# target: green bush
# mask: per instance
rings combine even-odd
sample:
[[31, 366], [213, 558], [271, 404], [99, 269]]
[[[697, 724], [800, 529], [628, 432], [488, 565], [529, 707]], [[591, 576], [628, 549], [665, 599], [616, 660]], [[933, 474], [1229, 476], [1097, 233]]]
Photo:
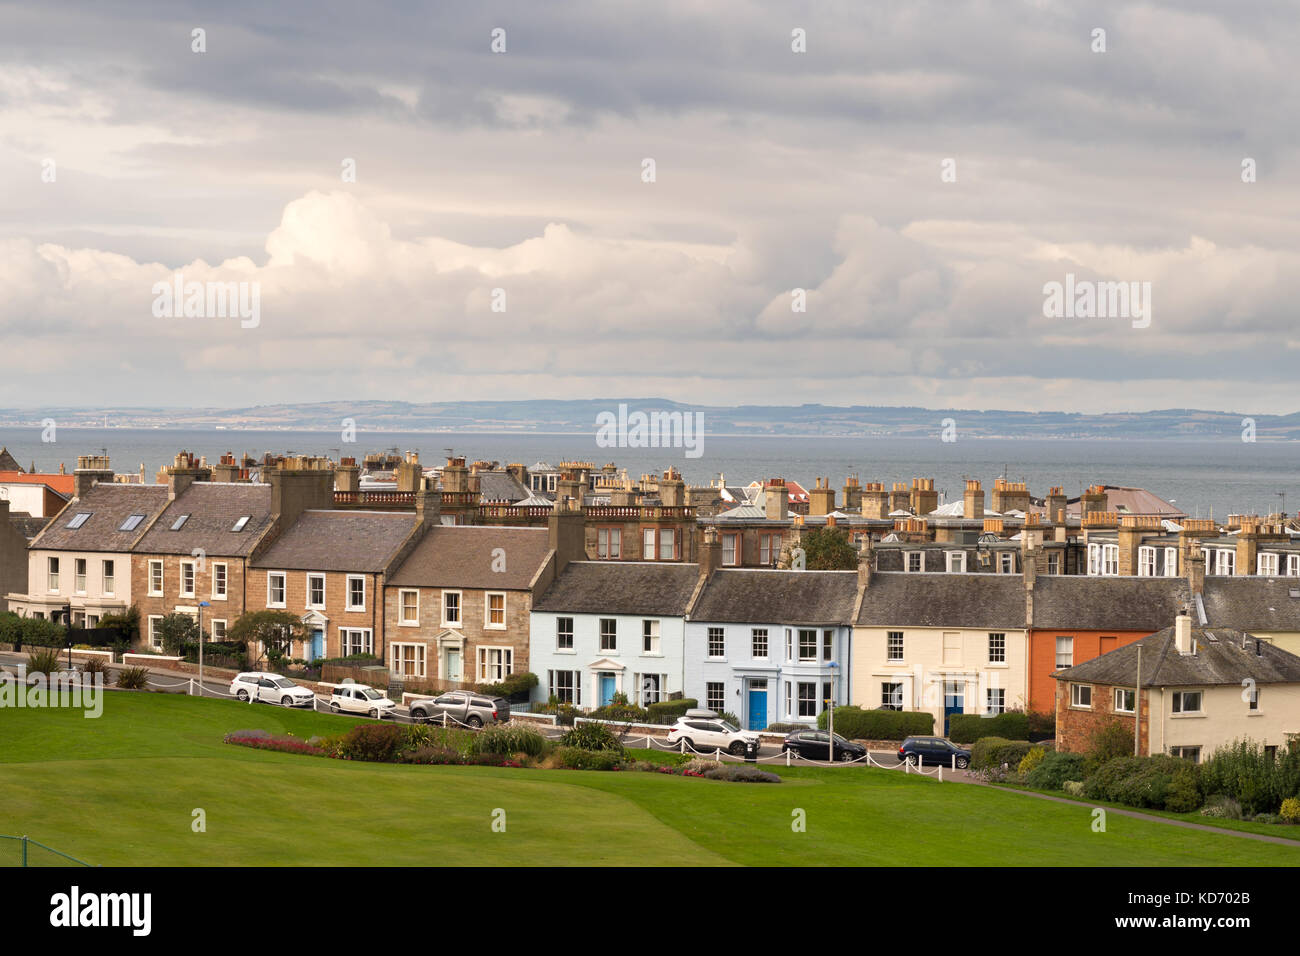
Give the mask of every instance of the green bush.
[[441, 727], [429, 724], [413, 724], [401, 725], [405, 735], [402, 745], [404, 751], [409, 752], [421, 748], [429, 748], [451, 750], [463, 756], [473, 753], [477, 737], [476, 732], [455, 727]]
[[67, 631], [64, 626], [41, 618], [29, 617], [22, 617], [12, 612], [0, 613], [0, 645], [15, 645], [31, 647], [63, 647], [66, 641]]
[[1281, 821], [1290, 824], [1300, 824], [1300, 798], [1291, 797], [1284, 800], [1281, 805], [1278, 815]]
[[983, 737], [971, 747], [971, 770], [986, 770], [1000, 768], [1004, 763], [1015, 770], [1033, 747], [1028, 741], [1015, 741], [994, 737]]
[[591, 751], [609, 751], [621, 754], [624, 749], [623, 745], [606, 724], [595, 722], [586, 722], [576, 725], [564, 734], [559, 744], [565, 748], [574, 748]]
[[1010, 740], [1029, 740], [1029, 716], [1021, 712], [1009, 711], [991, 716], [976, 714], [953, 714], [949, 720], [949, 739], [960, 744], [969, 744], [985, 737], [998, 737]]
[[554, 766], [563, 769], [608, 771], [621, 769], [627, 761], [621, 751], [603, 750], [591, 750], [570, 746], [561, 746], [554, 751], [551, 760]]
[[108, 666], [104, 659], [99, 657], [90, 657], [79, 664], [83, 673], [90, 675], [102, 674], [107, 676], [108, 670]]
[[38, 674], [51, 675], [59, 672], [62, 667], [62, 657], [57, 648], [44, 648], [30, 652], [27, 663], [27, 670], [29, 674]]
[[762, 770], [757, 767], [746, 764], [723, 763], [704, 772], [703, 776], [708, 779], [719, 780], [730, 782], [779, 783], [783, 781], [777, 774]]
[[1065, 782], [1070, 781], [1081, 782], [1084, 775], [1083, 770], [1085, 761], [1082, 755], [1069, 753], [1054, 752], [1046, 755], [1042, 761], [1030, 771], [1026, 779], [1026, 784], [1034, 789], [1051, 790], [1065, 790]]
[[538, 686], [539, 682], [538, 676], [534, 673], [528, 672], [521, 672], [509, 675], [502, 682], [491, 684], [478, 684], [475, 689], [479, 693], [496, 697], [503, 697], [513, 702], [524, 702], [529, 699], [532, 689]]
[[1048, 753], [1043, 747], [1032, 747], [1020, 762], [1017, 771], [1020, 777], [1025, 778], [1042, 763]]
[[591, 712], [588, 716], [598, 720], [631, 723], [645, 723], [648, 719], [648, 714], [646, 710], [627, 703], [625, 697], [622, 701], [616, 700]]
[[[880, 710], [867, 710], [854, 706], [841, 706], [834, 709], [834, 726], [835, 732], [849, 739], [856, 739], [901, 741], [910, 736], [930, 736], [934, 734], [934, 716], [927, 712]], [[827, 729], [828, 715], [824, 710], [818, 717], [817, 726], [821, 729]]]
[[118, 672], [116, 683], [117, 688], [137, 690], [146, 688], [149, 680], [149, 671], [147, 667], [142, 666], [122, 667]]
[[493, 725], [474, 735], [472, 747], [473, 752], [478, 754], [493, 753], [507, 756], [519, 753], [523, 753], [533, 757], [540, 757], [544, 752], [547, 741], [539, 732], [529, 727], [505, 725]]
[[647, 716], [647, 722], [662, 725], [671, 725], [687, 711], [698, 707], [698, 700], [684, 698], [675, 700], [662, 701], [651, 704], [646, 708]]
[[394, 761], [399, 753], [408, 748], [411, 740], [407, 727], [401, 725], [381, 723], [367, 723], [354, 726], [344, 735], [339, 754], [346, 759], [383, 762]]
[[1213, 818], [1240, 820], [1243, 815], [1240, 803], [1233, 798], [1218, 794], [1208, 799], [1205, 807], [1201, 808], [1201, 815]]
[[1292, 746], [1281, 748], [1271, 757], [1258, 742], [1240, 740], [1217, 750], [1201, 766], [1202, 793], [1228, 795], [1239, 801], [1246, 813], [1276, 812], [1284, 800], [1300, 794], [1300, 750]]
[[[1163, 809], [1171, 796], [1175, 804], [1181, 806], [1192, 798], [1187, 789], [1189, 783], [1194, 787], [1194, 781], [1187, 781], [1185, 773], [1191, 765], [1180, 759], [1165, 754], [1147, 757], [1122, 756], [1112, 758], [1101, 765], [1085, 782], [1085, 795], [1090, 799], [1109, 801], [1135, 807]], [[1181, 773], [1185, 775], [1178, 789], [1174, 787], [1175, 776]], [[1196, 800], [1199, 806], [1199, 792]]]
[[[804, 725], [789, 723], [779, 723], [769, 724], [764, 731], [775, 733], [788, 733], [800, 730], [805, 729]], [[837, 733], [841, 732], [838, 725]]]
[[1164, 809], [1173, 812], [1187, 813], [1199, 809], [1203, 803], [1203, 795], [1199, 786], [1198, 769], [1196, 765], [1188, 763], [1187, 766], [1179, 768], [1174, 772], [1171, 786], [1166, 797]]
[[1134, 737], [1132, 728], [1126, 727], [1120, 720], [1110, 720], [1096, 728], [1091, 735], [1087, 752], [1087, 770], [1090, 775], [1112, 759], [1134, 755]]
[[1084, 785], [1083, 781], [1077, 780], [1066, 780], [1062, 785], [1062, 789], [1068, 794], [1073, 796], [1080, 797], [1084, 796]]

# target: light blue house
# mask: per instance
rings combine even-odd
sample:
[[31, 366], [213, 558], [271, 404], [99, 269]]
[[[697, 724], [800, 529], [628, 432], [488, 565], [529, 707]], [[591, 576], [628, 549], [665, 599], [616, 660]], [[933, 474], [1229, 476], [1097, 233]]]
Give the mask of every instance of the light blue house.
[[615, 693], [624, 693], [631, 703], [644, 707], [685, 689], [685, 621], [687, 608], [701, 581], [699, 564], [609, 561], [576, 561], [569, 564], [548, 590], [533, 604], [530, 615], [530, 669], [540, 678], [532, 699], [543, 704], [552, 696], [586, 710], [609, 704]]
[[856, 571], [810, 571], [721, 568], [712, 573], [691, 608], [685, 627], [685, 693], [710, 709], [734, 714], [745, 729], [760, 730], [774, 723], [813, 724], [831, 700], [837, 706], [850, 702], [852, 621], [859, 590]]

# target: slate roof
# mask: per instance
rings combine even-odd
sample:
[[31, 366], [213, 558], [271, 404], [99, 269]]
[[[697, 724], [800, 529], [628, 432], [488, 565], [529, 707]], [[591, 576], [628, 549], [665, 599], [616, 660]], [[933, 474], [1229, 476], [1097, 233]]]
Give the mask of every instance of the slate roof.
[[[138, 553], [191, 555], [195, 549], [202, 549], [207, 556], [247, 556], [271, 520], [271, 487], [267, 484], [208, 482], [193, 482], [170, 504], [134, 550]], [[251, 517], [239, 533], [231, 530], [244, 514]], [[190, 515], [177, 531], [171, 530], [177, 519], [186, 514]]]
[[[411, 587], [454, 587], [526, 590], [550, 553], [548, 529], [542, 528], [475, 526], [433, 526], [388, 580], [389, 584]], [[501, 565], [497, 560], [497, 549], [503, 549], [504, 570], [493, 570]]]
[[695, 564], [644, 562], [582, 561], [570, 563], [555, 582], [533, 606], [534, 610], [552, 612], [670, 616], [683, 616], [698, 581], [699, 567]]
[[[29, 545], [33, 548], [55, 550], [96, 551], [127, 551], [142, 533], [151, 519], [167, 505], [168, 487], [161, 485], [99, 483], [94, 485], [82, 496], [71, 501]], [[119, 531], [124, 521], [134, 513], [145, 516], [132, 531]], [[81, 511], [91, 515], [79, 528], [71, 529], [66, 526]]]
[[10, 524], [29, 542], [37, 536], [44, 528], [50, 519], [45, 517], [33, 516], [26, 512], [10, 512], [9, 517]]
[[6, 447], [0, 447], [0, 471], [11, 471], [22, 472], [21, 467]]
[[[1206, 578], [1202, 600], [1209, 626], [1231, 627], [1249, 631], [1300, 631], [1300, 578], [1251, 576], [1210, 576]], [[1297, 590], [1297, 597], [1290, 596], [1293, 589]]]
[[857, 571], [809, 571], [742, 569], [719, 569], [710, 578], [691, 613], [691, 620], [724, 623], [762, 623], [840, 625], [850, 625], [857, 592]]
[[1300, 658], [1267, 642], [1261, 642], [1257, 655], [1255, 639], [1243, 631], [1226, 628], [1191, 628], [1197, 647], [1195, 655], [1179, 655], [1175, 643], [1175, 627], [1171, 626], [1123, 647], [1052, 675], [1059, 680], [1115, 685], [1133, 685], [1137, 676], [1137, 648], [1142, 647], [1141, 687], [1239, 685], [1247, 677], [1259, 684], [1300, 682]]
[[419, 519], [415, 514], [363, 511], [307, 510], [252, 564], [258, 568], [321, 571], [342, 571], [360, 573], [385, 571], [396, 552], [419, 523]]
[[483, 471], [477, 473], [481, 498], [483, 502], [513, 504], [529, 497], [532, 492], [511, 474], [505, 472]]
[[1025, 594], [1022, 576], [982, 573], [931, 573], [875, 572], [865, 591], [857, 622], [861, 626], [874, 626], [1021, 629], [1025, 627]]
[[1037, 629], [1063, 629], [1154, 632], [1168, 626], [1169, 622], [1192, 604], [1192, 594], [1187, 579], [1179, 577], [1109, 577], [1041, 574], [1036, 577], [1033, 592], [1033, 627]]

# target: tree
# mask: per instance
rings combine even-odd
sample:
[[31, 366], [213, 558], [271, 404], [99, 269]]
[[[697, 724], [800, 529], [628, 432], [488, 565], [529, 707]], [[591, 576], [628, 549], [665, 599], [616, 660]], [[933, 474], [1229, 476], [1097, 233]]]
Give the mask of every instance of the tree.
[[241, 615], [227, 631], [227, 641], [260, 646], [265, 657], [272, 662], [284, 658], [292, 640], [303, 640], [305, 629], [299, 617], [288, 611], [274, 610], [251, 611]]
[[855, 570], [858, 565], [858, 551], [844, 530], [834, 527], [820, 527], [804, 533], [799, 541], [786, 548], [779, 563], [782, 568], [794, 567], [793, 551], [798, 547], [804, 550], [804, 569], [809, 570]]
[[163, 616], [158, 625], [158, 632], [161, 638], [163, 652], [168, 655], [184, 656], [189, 648], [198, 644], [201, 636], [197, 620], [188, 614], [177, 612]]

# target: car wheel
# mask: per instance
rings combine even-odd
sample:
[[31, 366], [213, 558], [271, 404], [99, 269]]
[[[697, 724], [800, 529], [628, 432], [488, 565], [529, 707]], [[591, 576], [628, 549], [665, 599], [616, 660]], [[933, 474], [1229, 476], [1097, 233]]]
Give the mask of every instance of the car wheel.
[[745, 754], [746, 748], [744, 741], [737, 741], [732, 743], [728, 749], [729, 753], [735, 756], [742, 756]]
[[368, 716], [372, 718], [380, 718], [380, 713], [378, 708], [371, 708], [368, 713]]
[[968, 758], [964, 757], [957, 757], [955, 763], [956, 767], [963, 770], [967, 768], [969, 764]]
[[331, 702], [330, 707], [331, 713], [337, 714], [340, 712], [340, 708], [337, 702]]
[[427, 719], [427, 713], [421, 709], [417, 709], [410, 712], [413, 722], [420, 722]]
[[919, 766], [919, 757], [915, 754], [908, 754], [905, 759], [907, 764], [913, 767]]
[[483, 722], [481, 718], [476, 715], [470, 715], [467, 719], [466, 723], [472, 728], [477, 729], [483, 727]]
[[248, 702], [249, 698], [249, 693], [245, 690], [240, 689], [236, 694], [237, 699], [242, 702]]
[[855, 757], [850, 751], [845, 751], [841, 753], [839, 758], [841, 762], [849, 762], [854, 761]]
[[292, 697], [287, 695], [282, 698], [281, 703], [283, 707], [288, 708], [293, 706], [294, 702]]

